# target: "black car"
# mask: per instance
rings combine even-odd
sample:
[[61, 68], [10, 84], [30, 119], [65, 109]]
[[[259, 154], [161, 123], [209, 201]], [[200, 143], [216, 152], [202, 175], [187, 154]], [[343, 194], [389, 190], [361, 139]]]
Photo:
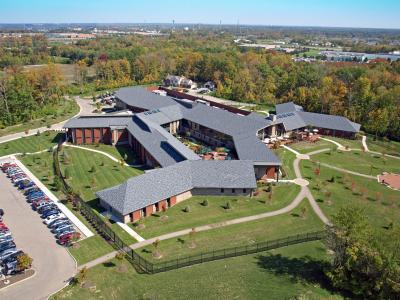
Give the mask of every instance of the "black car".
[[54, 205], [56, 204], [49, 202], [51, 203], [48, 203], [38, 208], [37, 211], [41, 214], [47, 211], [48, 210], [53, 209], [57, 209], [57, 205]]
[[49, 205], [47, 206], [46, 206], [39, 210], [37, 211], [41, 214], [45, 214], [47, 212], [51, 210], [56, 210], [59, 208], [55, 205]]
[[49, 210], [44, 213], [43, 213], [41, 217], [44, 219], [52, 215], [53, 215], [57, 214], [61, 212], [58, 208], [57, 210], [55, 209], [51, 209], [53, 210]]
[[21, 255], [25, 253], [21, 250], [17, 251], [11, 254], [5, 258], [0, 262], [5, 263], [9, 263], [14, 261], [18, 259], [16, 258], [20, 255]]
[[0, 252], [1, 252], [11, 249], [15, 248], [16, 250], [16, 244], [12, 241], [8, 241], [6, 242], [2, 242], [4, 243], [0, 244]]

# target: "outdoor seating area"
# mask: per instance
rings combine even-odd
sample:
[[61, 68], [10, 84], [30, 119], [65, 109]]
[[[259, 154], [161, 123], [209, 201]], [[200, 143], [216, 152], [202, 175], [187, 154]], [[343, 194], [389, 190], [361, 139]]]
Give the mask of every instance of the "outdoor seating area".
[[380, 183], [389, 187], [395, 190], [400, 190], [400, 174], [387, 173], [383, 173], [383, 174], [378, 176], [378, 179]]
[[202, 144], [197, 140], [191, 137], [186, 138], [178, 137], [179, 140], [186, 146], [201, 157], [202, 160], [236, 160], [235, 156], [232, 150], [228, 148], [224, 147], [214, 147]]
[[315, 129], [311, 131], [307, 129], [303, 130], [305, 131], [300, 131], [293, 134], [292, 135], [286, 134], [282, 136], [273, 137], [269, 138], [265, 138], [263, 141], [268, 147], [269, 148], [274, 148], [277, 143], [280, 145], [287, 145], [291, 144], [295, 142], [303, 141], [307, 142], [314, 143], [318, 142], [322, 136], [318, 133], [318, 129]]

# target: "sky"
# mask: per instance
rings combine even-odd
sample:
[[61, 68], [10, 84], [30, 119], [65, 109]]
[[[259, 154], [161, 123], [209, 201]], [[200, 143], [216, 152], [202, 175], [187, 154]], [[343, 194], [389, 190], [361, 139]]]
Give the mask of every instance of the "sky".
[[271, 25], [308, 26], [349, 27], [384, 28], [395, 28], [400, 29], [400, 0], [332, 0], [328, 1], [320, 0], [205, 0], [198, 1], [164, 0], [28, 0], [0, 0], [0, 23], [145, 23], [172, 23], [172, 19], [177, 23], [230, 24]]

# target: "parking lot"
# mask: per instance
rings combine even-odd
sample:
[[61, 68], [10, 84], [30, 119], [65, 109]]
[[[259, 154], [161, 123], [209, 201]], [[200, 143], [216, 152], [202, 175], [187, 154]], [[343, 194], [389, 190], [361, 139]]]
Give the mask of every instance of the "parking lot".
[[33, 211], [23, 194], [15, 188], [11, 182], [4, 173], [0, 172], [0, 206], [5, 212], [4, 219], [13, 234], [14, 240], [18, 247], [28, 254], [33, 258], [33, 267], [36, 271], [36, 275], [26, 281], [15, 284], [0, 291], [0, 299], [46, 299], [52, 293], [63, 287], [76, 272], [76, 263], [65, 248], [57, 244], [54, 239], [54, 236], [43, 223], [37, 212]]

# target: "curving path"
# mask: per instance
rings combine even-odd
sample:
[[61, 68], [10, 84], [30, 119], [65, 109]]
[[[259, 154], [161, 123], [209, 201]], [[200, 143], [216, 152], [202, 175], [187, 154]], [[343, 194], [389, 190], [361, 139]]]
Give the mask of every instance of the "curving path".
[[[22, 137], [31, 136], [37, 133], [37, 131], [42, 132], [43, 132], [51, 130], [58, 131], [62, 131], [64, 124], [70, 119], [68, 119], [59, 123], [51, 125], [51, 128], [43, 127], [29, 130], [29, 134], [25, 134], [25, 132], [21, 132], [8, 135], [0, 137], [0, 144], [3, 143], [18, 139]], [[75, 99], [80, 108], [80, 109], [79, 113], [72, 117], [72, 118], [76, 117], [80, 115], [84, 115], [91, 114], [93, 109], [93, 107], [90, 103], [90, 101], [83, 99], [79, 97], [75, 97]]]
[[[73, 145], [65, 143], [64, 142], [63, 146], [84, 150], [91, 152], [97, 153], [105, 156], [114, 161], [118, 163], [120, 163], [120, 160], [119, 160], [113, 156], [105, 152], [98, 150], [88, 148], [80, 146]], [[137, 168], [143, 167], [143, 165], [130, 165], [124, 162], [124, 166], [132, 167]]]

